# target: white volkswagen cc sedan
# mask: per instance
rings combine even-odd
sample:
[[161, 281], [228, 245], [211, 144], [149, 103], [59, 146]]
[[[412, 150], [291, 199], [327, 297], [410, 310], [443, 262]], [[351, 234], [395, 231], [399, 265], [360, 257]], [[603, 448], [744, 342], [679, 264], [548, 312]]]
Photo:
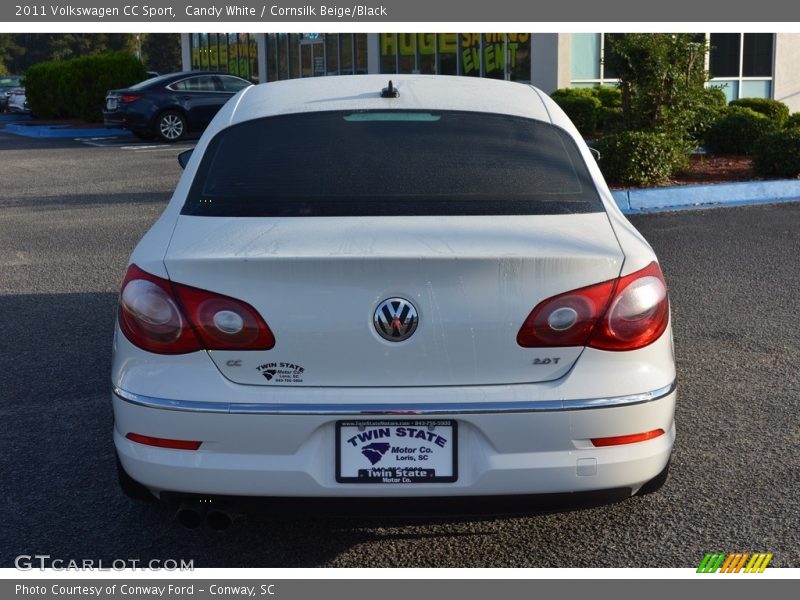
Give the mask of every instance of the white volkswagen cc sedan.
[[666, 283], [653, 250], [618, 210], [588, 148], [564, 113], [541, 90], [522, 84], [473, 78], [399, 75], [338, 77], [284, 81], [245, 88], [227, 103], [202, 136], [165, 211], [135, 249], [121, 287], [112, 372], [115, 443], [123, 488], [130, 496], [208, 502], [239, 497], [360, 497], [485, 496], [621, 490], [630, 495], [663, 482], [674, 438], [675, 371]]

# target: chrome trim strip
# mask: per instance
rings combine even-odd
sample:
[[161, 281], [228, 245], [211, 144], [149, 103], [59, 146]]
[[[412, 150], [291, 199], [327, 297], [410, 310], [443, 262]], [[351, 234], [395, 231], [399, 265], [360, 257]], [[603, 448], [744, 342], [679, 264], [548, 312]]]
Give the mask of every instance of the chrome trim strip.
[[654, 401], [671, 394], [676, 388], [676, 380], [669, 384], [655, 390], [638, 394], [605, 398], [563, 400], [457, 403], [405, 404], [320, 404], [235, 403], [177, 400], [157, 398], [132, 393], [113, 386], [113, 393], [122, 400], [140, 406], [157, 409], [194, 412], [233, 414], [290, 415], [322, 415], [339, 416], [350, 415], [373, 416], [400, 416], [470, 414], [493, 414], [568, 411], [593, 409], [634, 405]]

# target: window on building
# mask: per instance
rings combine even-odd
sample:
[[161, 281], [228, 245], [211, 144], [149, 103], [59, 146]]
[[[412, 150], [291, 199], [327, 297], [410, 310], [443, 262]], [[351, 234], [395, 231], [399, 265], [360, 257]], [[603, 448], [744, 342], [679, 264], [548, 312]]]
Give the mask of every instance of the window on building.
[[[712, 33], [708, 34], [696, 34], [699, 42], [706, 38], [709, 42], [708, 68], [712, 78], [710, 84], [721, 89], [729, 100], [746, 97], [772, 97], [774, 35], [769, 33]], [[608, 56], [610, 39], [620, 34], [604, 33], [572, 33], [571, 38], [571, 87], [590, 87], [607, 84], [615, 84], [617, 75], [605, 63], [604, 57]]]
[[457, 75], [458, 71], [458, 60], [457, 56], [458, 50], [458, 34], [454, 33], [446, 33], [442, 34], [437, 34], [437, 45], [438, 73], [446, 75]]
[[571, 38], [571, 87], [592, 87], [600, 85], [617, 83], [617, 74], [605, 64], [604, 58], [610, 51], [609, 39], [623, 34], [605, 33], [572, 33]]
[[190, 45], [191, 67], [195, 70], [217, 70], [233, 74], [251, 81], [257, 81], [258, 77], [257, 54], [257, 46], [255, 35], [247, 33], [231, 33], [227, 34], [199, 33], [189, 36]]
[[415, 33], [409, 34], [384, 33], [379, 35], [381, 73], [413, 73], [476, 76], [517, 81], [531, 81], [530, 33], [458, 33], [436, 34]]
[[709, 38], [710, 51], [709, 56], [709, 70], [712, 78], [710, 84], [721, 89], [729, 101], [740, 98], [751, 97], [772, 97], [774, 35], [770, 33], [710, 33]]

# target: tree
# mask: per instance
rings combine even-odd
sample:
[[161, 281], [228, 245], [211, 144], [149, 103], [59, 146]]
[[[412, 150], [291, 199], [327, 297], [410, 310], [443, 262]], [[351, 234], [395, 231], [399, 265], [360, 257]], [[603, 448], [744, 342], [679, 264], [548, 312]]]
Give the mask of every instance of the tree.
[[17, 34], [0, 34], [0, 63], [10, 73], [21, 74], [34, 64], [51, 60], [65, 60], [81, 56], [88, 56], [116, 51], [135, 52], [135, 35], [127, 33], [113, 33], [109, 34], [97, 33], [73, 33], [63, 34], [19, 33]]
[[143, 61], [148, 69], [161, 73], [167, 73], [175, 71], [180, 71], [182, 68], [180, 34], [174, 33], [150, 33], [141, 35], [145, 36], [142, 43]]
[[709, 77], [705, 67], [705, 56], [708, 49], [706, 41], [691, 34], [646, 33], [634, 33], [610, 37], [604, 63], [618, 76], [621, 93], [624, 125], [627, 130], [638, 131], [656, 131], [685, 138], [705, 100], [704, 87]]

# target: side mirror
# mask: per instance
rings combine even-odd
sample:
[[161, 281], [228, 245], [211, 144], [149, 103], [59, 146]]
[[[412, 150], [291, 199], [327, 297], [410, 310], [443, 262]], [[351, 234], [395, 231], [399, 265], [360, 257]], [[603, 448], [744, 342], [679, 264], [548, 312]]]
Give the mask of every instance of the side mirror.
[[185, 169], [190, 159], [193, 152], [194, 148], [192, 148], [181, 152], [178, 156], [178, 161], [182, 169]]
[[599, 151], [594, 148], [590, 147], [589, 148], [589, 149], [597, 162], [601, 159], [601, 155]]

